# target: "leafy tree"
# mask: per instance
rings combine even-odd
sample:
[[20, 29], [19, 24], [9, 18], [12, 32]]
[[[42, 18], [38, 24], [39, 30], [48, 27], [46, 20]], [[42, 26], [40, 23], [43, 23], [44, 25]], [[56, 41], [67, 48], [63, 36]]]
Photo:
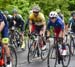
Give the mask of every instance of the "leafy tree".
[[41, 8], [41, 10], [44, 14], [47, 20], [48, 18], [49, 12], [57, 9], [57, 8], [61, 9], [61, 10], [65, 17], [65, 22], [67, 22], [70, 15], [70, 12], [74, 10], [75, 10], [75, 0], [0, 0], [0, 10], [4, 10], [2, 11], [7, 10], [8, 10], [11, 15], [12, 13], [13, 8], [16, 8], [21, 15], [23, 16], [24, 20], [27, 20], [29, 13], [29, 12], [32, 8], [34, 5], [39, 5]]

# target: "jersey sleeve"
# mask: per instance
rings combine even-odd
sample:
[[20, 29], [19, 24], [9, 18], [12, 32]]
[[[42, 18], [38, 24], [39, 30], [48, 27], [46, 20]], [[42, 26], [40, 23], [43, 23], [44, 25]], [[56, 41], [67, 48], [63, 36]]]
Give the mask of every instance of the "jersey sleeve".
[[4, 20], [3, 17], [3, 16], [0, 12], [0, 23]]
[[62, 20], [58, 21], [60, 22], [61, 28], [63, 31], [64, 29], [64, 24]]
[[61, 27], [63, 31], [64, 29], [64, 23], [62, 21], [62, 26]]
[[29, 20], [32, 20], [33, 16], [33, 14], [30, 14], [29, 16]]

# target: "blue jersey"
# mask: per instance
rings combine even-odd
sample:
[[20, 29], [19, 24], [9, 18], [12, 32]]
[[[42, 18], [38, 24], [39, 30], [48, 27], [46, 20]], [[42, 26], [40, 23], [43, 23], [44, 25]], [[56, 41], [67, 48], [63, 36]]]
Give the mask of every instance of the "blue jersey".
[[2, 38], [8, 37], [8, 25], [7, 21], [2, 13], [0, 11], [0, 24], [3, 20], [5, 24], [5, 25], [2, 31], [1, 32]]
[[49, 18], [47, 26], [47, 30], [50, 30], [50, 27], [53, 26], [55, 28], [61, 28], [59, 29], [64, 30], [64, 25], [63, 21], [59, 18], [57, 18], [55, 23], [53, 23]]

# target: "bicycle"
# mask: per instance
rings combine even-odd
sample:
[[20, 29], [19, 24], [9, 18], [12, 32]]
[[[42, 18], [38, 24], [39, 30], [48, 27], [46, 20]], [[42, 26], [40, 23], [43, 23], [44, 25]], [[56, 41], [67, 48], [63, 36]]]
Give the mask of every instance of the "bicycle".
[[[29, 35], [28, 48], [28, 54], [27, 59], [28, 63], [34, 62], [33, 61], [37, 58], [41, 58], [42, 61], [43, 59], [43, 61], [47, 59], [49, 51], [50, 43], [45, 41], [44, 43], [44, 39], [41, 35], [34, 33], [30, 34]], [[43, 45], [47, 45], [46, 49], [44, 50], [42, 50]], [[43, 43], [42, 44], [42, 42], [43, 42]]]
[[[2, 47], [2, 43], [0, 43], [0, 67], [6, 67], [7, 62], [5, 50], [3, 46]], [[9, 45], [8, 47], [10, 48], [10, 56], [12, 64], [12, 67], [17, 67], [17, 55], [15, 50], [13, 46]]]
[[[70, 55], [70, 46], [68, 44], [64, 44], [66, 48], [66, 51], [68, 51], [66, 52], [66, 55], [62, 55], [62, 51], [64, 50], [62, 49], [63, 48], [63, 45], [62, 44], [63, 44], [63, 39], [59, 37], [59, 38], [56, 39], [56, 37], [53, 37], [54, 38], [54, 45], [50, 46], [50, 51], [49, 51], [48, 59], [47, 59], [47, 65], [48, 67], [56, 67], [57, 64], [57, 62], [58, 64], [62, 64], [62, 67], [68, 67], [69, 64], [70, 63], [71, 55]], [[53, 56], [54, 56], [54, 57]], [[54, 64], [53, 63], [54, 63]], [[53, 65], [52, 65], [53, 64]]]
[[[12, 44], [17, 51], [17, 48], [21, 47], [22, 42], [20, 33], [18, 32], [17, 28], [14, 27], [13, 26], [9, 32], [10, 44]], [[25, 49], [24, 50], [26, 49], [26, 40], [24, 38], [25, 45]]]
[[74, 55], [75, 53], [75, 34], [72, 32], [68, 32], [67, 36], [66, 34], [67, 37], [70, 36], [70, 45], [71, 55]]

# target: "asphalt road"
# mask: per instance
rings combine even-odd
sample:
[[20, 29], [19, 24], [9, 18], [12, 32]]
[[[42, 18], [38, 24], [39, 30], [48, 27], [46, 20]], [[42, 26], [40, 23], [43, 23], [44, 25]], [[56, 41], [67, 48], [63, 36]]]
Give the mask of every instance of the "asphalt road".
[[[36, 59], [38, 60], [33, 62], [34, 63], [28, 64], [27, 60], [27, 56], [28, 50], [26, 48], [26, 51], [21, 51], [20, 48], [17, 54], [18, 58], [18, 66], [16, 67], [47, 67], [47, 60], [42, 62], [40, 59]], [[69, 66], [70, 67], [75, 67], [75, 56], [72, 56], [71, 59]], [[52, 66], [51, 67], [53, 66], [54, 62], [52, 60], [52, 65], [51, 63]], [[59, 67], [63, 67], [60, 65], [56, 66]]]

